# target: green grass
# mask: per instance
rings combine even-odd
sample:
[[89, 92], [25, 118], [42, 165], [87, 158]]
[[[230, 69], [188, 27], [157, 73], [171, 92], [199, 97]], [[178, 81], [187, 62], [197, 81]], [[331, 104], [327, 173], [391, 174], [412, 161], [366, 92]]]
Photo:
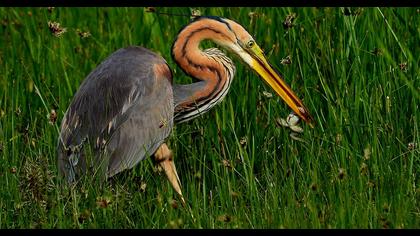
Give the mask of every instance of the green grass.
[[[290, 138], [290, 130], [276, 125], [276, 119], [286, 117], [290, 111], [279, 97], [266, 98], [262, 91], [274, 92], [235, 57], [237, 72], [230, 91], [224, 102], [203, 117], [175, 127], [167, 142], [173, 150], [185, 197], [192, 210], [175, 207], [178, 200], [165, 176], [157, 172], [150, 158], [113, 178], [102, 188], [84, 181], [74, 189], [68, 188], [57, 175], [56, 148], [59, 126], [65, 111], [81, 82], [89, 72], [113, 51], [129, 45], [141, 45], [160, 53], [173, 69], [175, 81], [181, 84], [192, 81], [176, 65], [170, 55], [170, 47], [179, 30], [189, 22], [189, 18], [146, 13], [143, 8], [55, 8], [50, 12], [45, 8], [0, 8], [0, 187], [0, 228], [382, 228], [420, 228], [420, 127], [420, 84], [419, 61], [420, 15], [418, 9], [351, 8], [350, 15], [342, 14], [347, 10], [339, 8], [199, 8], [202, 14], [223, 16], [237, 21], [248, 30], [313, 114], [316, 121], [314, 130], [305, 124], [301, 142]], [[57, 21], [68, 31], [56, 38], [48, 29], [48, 21]], [[292, 29], [284, 29], [282, 23], [289, 13], [297, 13]], [[190, 14], [189, 8], [157, 8], [162, 12]], [[283, 65], [279, 62], [290, 54], [292, 61], [291, 65]], [[81, 38], [76, 29], [90, 32], [91, 37]], [[49, 117], [53, 108], [59, 117], [51, 124]], [[251, 11], [257, 13], [252, 19], [249, 15]]]

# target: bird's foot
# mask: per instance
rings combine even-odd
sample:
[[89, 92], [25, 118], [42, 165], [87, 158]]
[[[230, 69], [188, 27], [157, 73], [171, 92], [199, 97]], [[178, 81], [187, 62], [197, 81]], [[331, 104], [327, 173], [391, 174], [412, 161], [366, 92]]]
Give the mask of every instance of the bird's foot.
[[186, 204], [181, 190], [181, 185], [179, 177], [177, 173], [175, 165], [173, 161], [173, 156], [171, 151], [164, 142], [157, 150], [154, 155], [155, 156], [155, 160], [160, 166], [164, 171], [169, 181], [176, 192], [177, 192], [181, 199], [183, 205], [185, 208]]

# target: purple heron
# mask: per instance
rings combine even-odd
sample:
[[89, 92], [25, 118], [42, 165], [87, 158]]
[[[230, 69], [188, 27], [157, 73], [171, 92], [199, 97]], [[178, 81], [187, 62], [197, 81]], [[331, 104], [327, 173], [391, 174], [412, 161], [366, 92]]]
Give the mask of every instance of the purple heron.
[[[165, 143], [165, 139], [169, 136], [174, 124], [190, 120], [208, 111], [226, 96], [235, 73], [235, 67], [231, 59], [216, 48], [201, 50], [199, 46], [201, 41], [210, 40], [234, 53], [260, 76], [287, 104], [301, 119], [312, 125], [313, 119], [301, 101], [268, 62], [260, 48], [249, 33], [240, 25], [232, 20], [216, 17], [198, 17], [180, 31], [172, 47], [172, 57], [185, 73], [199, 81], [191, 84], [173, 84], [171, 71], [164, 58], [146, 48], [134, 46], [120, 49], [113, 53], [87, 76], [76, 93], [62, 121], [58, 144], [58, 164], [60, 173], [70, 182], [74, 182], [82, 175], [93, 169], [95, 174], [100, 174], [106, 179], [126, 169], [132, 168], [140, 161], [152, 155], [165, 172], [172, 186], [184, 202], [179, 179], [170, 149]], [[83, 151], [87, 143], [92, 149], [92, 161], [87, 161], [88, 155]]]

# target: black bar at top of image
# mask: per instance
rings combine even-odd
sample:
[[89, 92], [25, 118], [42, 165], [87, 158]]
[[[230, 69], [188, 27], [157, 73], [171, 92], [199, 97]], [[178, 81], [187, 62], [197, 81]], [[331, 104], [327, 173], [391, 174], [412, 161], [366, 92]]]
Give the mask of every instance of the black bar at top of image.
[[318, 7], [355, 6], [361, 7], [390, 6], [394, 7], [403, 6], [420, 6], [419, 1], [411, 0], [386, 0], [384, 1], [372, 0], [296, 0], [0, 0], [0, 6], [25, 6], [38, 7], [61, 6], [89, 7], [98, 6], [137, 6], [141, 7], [156, 6], [174, 6], [197, 7], [235, 6], [261, 7], [265, 6], [269, 7], [282, 6], [288, 6], [292, 7], [297, 6]]

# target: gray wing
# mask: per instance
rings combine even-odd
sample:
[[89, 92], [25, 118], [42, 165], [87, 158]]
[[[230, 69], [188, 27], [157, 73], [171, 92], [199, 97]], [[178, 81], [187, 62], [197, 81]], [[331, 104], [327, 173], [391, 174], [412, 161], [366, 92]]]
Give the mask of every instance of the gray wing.
[[[62, 122], [58, 146], [58, 159], [60, 172], [71, 182], [84, 173], [91, 167], [97, 168], [102, 167], [108, 177], [121, 171], [132, 167], [147, 156], [152, 155], [170, 134], [173, 124], [173, 97], [171, 75], [169, 68], [163, 58], [144, 48], [138, 47], [128, 47], [115, 52], [104, 61], [93, 71], [86, 78], [75, 95], [68, 109]], [[91, 163], [85, 154], [87, 145], [93, 150], [93, 159]]]

